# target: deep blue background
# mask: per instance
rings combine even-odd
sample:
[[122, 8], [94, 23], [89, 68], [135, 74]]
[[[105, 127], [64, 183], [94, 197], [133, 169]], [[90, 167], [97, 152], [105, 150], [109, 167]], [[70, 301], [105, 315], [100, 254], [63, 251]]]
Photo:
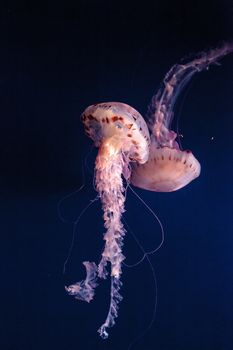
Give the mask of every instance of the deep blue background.
[[[124, 268], [122, 278], [124, 299], [121, 304], [116, 326], [110, 330], [110, 338], [103, 342], [95, 332], [105, 319], [109, 300], [109, 282], [103, 282], [97, 290], [95, 301], [89, 304], [76, 301], [65, 293], [63, 285], [83, 278], [84, 272], [80, 265], [83, 260], [98, 260], [101, 252], [103, 227], [100, 202], [95, 202], [79, 221], [75, 242], [65, 276], [62, 271], [72, 237], [73, 221], [96, 194], [92, 186], [93, 166], [96, 151], [84, 133], [79, 114], [89, 105], [104, 101], [120, 101], [130, 104], [144, 115], [149, 100], [170, 67], [184, 56], [218, 44], [221, 40], [233, 38], [233, 1], [176, 1], [132, 2], [83, 0], [58, 2], [9, 2], [1, 4], [0, 23], [0, 162], [1, 166], [0, 177], [0, 230], [1, 310], [0, 314], [1, 350], [42, 349], [66, 349], [105, 350], [126, 349], [131, 341], [148, 327], [152, 315], [155, 293], [151, 269], [146, 261], [136, 268]], [[136, 190], [162, 220], [165, 231], [165, 244], [151, 259], [158, 281], [158, 306], [154, 324], [147, 334], [131, 349], [156, 350], [229, 350], [233, 348], [233, 270], [232, 189], [233, 167], [232, 161], [233, 93], [233, 55], [223, 59], [220, 66], [214, 66], [195, 77], [178, 102], [176, 110], [183, 147], [191, 149], [202, 165], [202, 175], [187, 187], [174, 193], [162, 194]], [[158, 224], [129, 190], [127, 199], [125, 220], [146, 249], [151, 249], [159, 243], [161, 235]], [[141, 254], [129, 233], [125, 240], [124, 253], [129, 263], [137, 260]], [[63, 223], [57, 212], [59, 200], [82, 185], [84, 178], [86, 186], [80, 191], [61, 203], [61, 214], [68, 223]]]

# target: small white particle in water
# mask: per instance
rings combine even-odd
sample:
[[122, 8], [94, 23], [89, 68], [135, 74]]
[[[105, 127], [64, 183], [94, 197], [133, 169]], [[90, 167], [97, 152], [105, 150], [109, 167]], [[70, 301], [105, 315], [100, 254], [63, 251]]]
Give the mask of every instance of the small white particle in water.
[[214, 140], [214, 136], [212, 136], [211, 139], [212, 142]]

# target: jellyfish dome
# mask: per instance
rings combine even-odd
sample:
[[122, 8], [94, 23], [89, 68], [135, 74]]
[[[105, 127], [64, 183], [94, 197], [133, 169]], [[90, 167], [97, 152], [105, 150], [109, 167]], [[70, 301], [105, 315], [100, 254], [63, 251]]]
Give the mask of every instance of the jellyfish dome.
[[148, 128], [142, 116], [133, 108], [126, 104], [118, 102], [111, 102], [107, 103], [102, 103], [89, 106], [83, 113], [81, 118], [83, 122], [86, 133], [94, 142], [96, 147], [99, 147], [101, 152], [103, 152], [103, 148], [107, 153], [121, 153], [128, 157], [130, 161], [134, 161], [143, 164], [148, 158], [149, 154], [148, 147], [150, 140]]
[[133, 170], [131, 178], [131, 183], [136, 186], [144, 189], [159, 192], [171, 192], [179, 189], [185, 186], [200, 175], [201, 166], [197, 159], [194, 156], [191, 151], [185, 151], [175, 148], [166, 147], [158, 148], [152, 143], [150, 150], [150, 156], [146, 164], [139, 166], [136, 163], [133, 167]]

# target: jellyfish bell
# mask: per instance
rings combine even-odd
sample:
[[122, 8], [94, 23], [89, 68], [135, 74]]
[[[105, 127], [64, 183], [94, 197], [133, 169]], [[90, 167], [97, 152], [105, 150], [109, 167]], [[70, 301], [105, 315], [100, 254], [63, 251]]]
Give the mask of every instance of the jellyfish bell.
[[122, 152], [129, 157], [130, 161], [134, 161], [140, 163], [145, 163], [149, 156], [148, 149], [148, 145], [150, 141], [150, 137], [146, 123], [141, 115], [133, 108], [126, 104], [118, 102], [110, 102], [108, 103], [103, 103], [92, 105], [85, 109], [81, 116], [85, 129], [86, 133], [94, 142], [96, 147], [99, 147], [102, 156], [112, 156], [117, 153]]
[[107, 278], [108, 273], [107, 266], [110, 263], [111, 271], [111, 296], [109, 310], [105, 321], [99, 330], [100, 335], [103, 339], [108, 337], [107, 328], [113, 326], [117, 316], [118, 304], [122, 298], [119, 292], [121, 285], [121, 265], [124, 258], [122, 253], [123, 239], [125, 230], [121, 221], [121, 217], [124, 211], [125, 191], [122, 175], [127, 179], [130, 177], [130, 162], [137, 162], [141, 164], [145, 163], [149, 156], [149, 150], [150, 138], [147, 125], [142, 116], [133, 108], [123, 103], [112, 102], [108, 103], [102, 103], [90, 106], [84, 111], [81, 117], [87, 134], [94, 142], [99, 149], [95, 163], [95, 179], [96, 189], [99, 194], [103, 211], [104, 225], [106, 229], [104, 236], [105, 244], [99, 264], [87, 262], [83, 263], [86, 269], [86, 279], [66, 287], [67, 292], [72, 295], [77, 299], [84, 300], [88, 302], [93, 299], [97, 278]]
[[200, 164], [191, 151], [185, 150], [185, 151], [175, 148], [166, 147], [157, 148], [152, 142], [150, 149], [150, 155], [148, 161], [144, 164], [139, 166], [136, 164], [133, 165], [133, 170], [131, 176], [131, 182], [134, 186], [151, 191], [162, 192], [171, 192], [180, 189], [188, 184], [200, 175], [200, 171], [201, 169]]

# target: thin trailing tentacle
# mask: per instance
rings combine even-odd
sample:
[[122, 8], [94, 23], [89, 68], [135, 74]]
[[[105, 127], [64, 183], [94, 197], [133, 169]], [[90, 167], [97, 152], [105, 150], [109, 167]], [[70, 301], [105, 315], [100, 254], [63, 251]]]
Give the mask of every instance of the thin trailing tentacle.
[[159, 90], [153, 97], [148, 107], [147, 116], [150, 128], [154, 137], [154, 141], [157, 147], [161, 147], [165, 146], [173, 148], [178, 148], [178, 145], [175, 140], [177, 135], [174, 131], [169, 130], [173, 117], [173, 108], [178, 96], [190, 80], [194, 74], [209, 68], [210, 65], [215, 63], [222, 58], [233, 51], [233, 44], [230, 43], [206, 52], [205, 51], [198, 53], [191, 62], [177, 64], [172, 67], [166, 75]]

